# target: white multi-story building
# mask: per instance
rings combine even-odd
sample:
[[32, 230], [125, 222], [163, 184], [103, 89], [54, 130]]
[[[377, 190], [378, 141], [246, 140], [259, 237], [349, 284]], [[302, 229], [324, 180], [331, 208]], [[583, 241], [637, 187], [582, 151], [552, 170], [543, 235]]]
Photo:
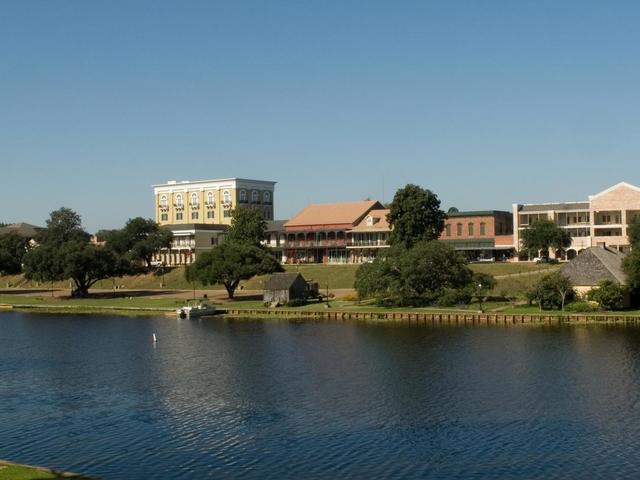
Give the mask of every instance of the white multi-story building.
[[604, 246], [624, 252], [630, 248], [627, 233], [628, 224], [632, 222], [634, 217], [640, 214], [640, 188], [625, 182], [621, 182], [597, 194], [589, 196], [587, 201], [575, 202], [529, 204], [513, 204], [514, 238], [514, 244], [518, 249], [521, 244], [521, 232], [540, 219], [548, 219], [553, 221], [559, 226], [567, 230], [571, 235], [572, 243], [565, 252], [560, 251], [550, 252], [553, 258], [564, 259], [572, 259], [583, 249], [593, 246]]

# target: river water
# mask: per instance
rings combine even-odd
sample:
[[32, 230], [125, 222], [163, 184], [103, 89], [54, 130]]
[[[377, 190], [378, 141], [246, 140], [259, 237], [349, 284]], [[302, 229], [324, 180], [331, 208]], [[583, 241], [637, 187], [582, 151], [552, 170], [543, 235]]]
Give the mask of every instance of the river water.
[[[31, 314], [12, 312], [0, 314], [0, 458], [76, 471], [107, 479], [298, 478], [554, 479], [638, 478], [640, 467], [640, 328], [620, 326], [435, 328], [344, 323], [300, 323], [268, 321], [183, 320], [108, 316]], [[159, 342], [150, 341], [155, 331]]]

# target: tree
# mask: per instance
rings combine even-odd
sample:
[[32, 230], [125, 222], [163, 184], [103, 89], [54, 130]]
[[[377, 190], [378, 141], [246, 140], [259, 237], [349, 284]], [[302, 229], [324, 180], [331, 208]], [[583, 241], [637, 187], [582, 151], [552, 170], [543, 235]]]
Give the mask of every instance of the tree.
[[541, 310], [549, 310], [556, 308], [563, 310], [566, 303], [574, 298], [575, 294], [570, 279], [558, 271], [546, 275], [533, 285], [527, 294], [529, 301], [537, 303]]
[[437, 240], [444, 228], [444, 222], [447, 216], [440, 208], [440, 202], [437, 196], [429, 190], [409, 183], [403, 188], [397, 191], [394, 196], [387, 219], [392, 228], [390, 240], [392, 245], [401, 245], [408, 248], [421, 241]]
[[421, 241], [409, 249], [399, 246], [393, 247], [369, 264], [363, 264], [356, 273], [355, 287], [360, 297], [364, 298], [371, 297], [376, 298], [379, 302], [403, 306], [414, 306], [434, 304], [444, 295], [451, 296], [451, 290], [458, 290], [468, 288], [472, 279], [472, 272], [467, 266], [466, 259], [444, 243], [436, 241]]
[[282, 267], [266, 248], [227, 238], [221, 245], [199, 255], [195, 262], [186, 268], [186, 278], [190, 281], [200, 281], [203, 285], [223, 284], [228, 294], [228, 299], [233, 299], [235, 291], [241, 280], [246, 280], [258, 275], [282, 271]]
[[148, 270], [152, 267], [151, 263], [154, 255], [164, 248], [169, 248], [173, 237], [171, 232], [160, 228], [156, 222], [150, 219], [145, 219], [141, 217], [137, 217], [128, 220], [124, 228], [120, 230], [101, 230], [97, 235], [104, 236], [108, 247], [112, 249], [117, 253], [121, 255], [125, 255], [133, 262], [142, 262]]
[[231, 223], [227, 235], [227, 239], [232, 241], [243, 242], [258, 246], [265, 239], [267, 227], [266, 222], [263, 217], [261, 210], [250, 208], [236, 207], [231, 214]]
[[628, 294], [627, 288], [611, 280], [603, 280], [599, 285], [599, 287], [588, 292], [588, 298], [598, 303], [603, 310], [622, 310], [625, 306], [625, 300]]
[[634, 216], [631, 222], [628, 226], [627, 230], [627, 234], [629, 239], [630, 245], [634, 247], [635, 246], [640, 245], [640, 215], [634, 215]]
[[46, 228], [38, 236], [39, 244], [24, 256], [24, 272], [27, 279], [45, 282], [70, 279], [74, 285], [72, 296], [86, 297], [90, 288], [99, 280], [128, 273], [129, 263], [110, 249], [93, 245], [88, 242], [90, 235], [82, 229], [79, 215], [69, 209], [62, 208], [56, 211], [52, 212]]
[[541, 250], [544, 259], [549, 259], [549, 248], [559, 249], [563, 250], [571, 245], [571, 237], [568, 231], [558, 226], [551, 220], [543, 219], [536, 222], [522, 232], [522, 242], [523, 250], [527, 252], [530, 256], [537, 256]]
[[23, 259], [29, 246], [29, 240], [14, 233], [0, 235], [0, 274], [16, 274], [21, 272]]

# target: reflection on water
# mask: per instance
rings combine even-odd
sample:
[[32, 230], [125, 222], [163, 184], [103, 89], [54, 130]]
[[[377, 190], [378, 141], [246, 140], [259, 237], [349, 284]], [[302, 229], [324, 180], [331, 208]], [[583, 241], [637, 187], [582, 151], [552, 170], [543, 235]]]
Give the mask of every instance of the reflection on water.
[[[460, 478], [607, 478], [636, 477], [640, 461], [635, 453], [640, 445], [640, 401], [639, 390], [640, 328], [618, 326], [475, 328], [430, 328], [339, 323], [237, 322], [83, 316], [34, 315], [11, 312], [0, 315], [0, 458], [86, 472], [106, 478]], [[159, 343], [150, 341], [156, 331]]]

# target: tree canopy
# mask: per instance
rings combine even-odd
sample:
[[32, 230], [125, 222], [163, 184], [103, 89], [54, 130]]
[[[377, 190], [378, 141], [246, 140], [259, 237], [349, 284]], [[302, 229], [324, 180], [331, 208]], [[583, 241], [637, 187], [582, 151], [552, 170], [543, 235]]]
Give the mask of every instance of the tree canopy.
[[16, 274], [21, 272], [23, 259], [29, 247], [29, 240], [14, 233], [0, 235], [0, 274]]
[[227, 234], [227, 239], [232, 241], [248, 243], [254, 245], [260, 245], [265, 238], [267, 227], [266, 222], [263, 217], [261, 210], [253, 208], [243, 207], [238, 206], [232, 212], [231, 224]]
[[[363, 264], [356, 273], [355, 288], [361, 298], [376, 298], [377, 302], [402, 306], [413, 306], [435, 304], [445, 295], [450, 299], [453, 290], [458, 291], [469, 287], [472, 280], [472, 272], [467, 266], [467, 260], [445, 243], [435, 241], [421, 241], [409, 249], [399, 246], [392, 247], [369, 264]], [[466, 291], [464, 297], [468, 298], [470, 294]]]
[[198, 281], [205, 285], [212, 285], [218, 283], [223, 284], [227, 292], [229, 299], [233, 299], [236, 290], [241, 280], [246, 280], [258, 275], [282, 271], [282, 267], [266, 248], [227, 238], [221, 245], [199, 255], [194, 263], [187, 267], [186, 278], [190, 281]]
[[151, 263], [154, 255], [159, 252], [162, 248], [169, 248], [172, 240], [172, 235], [170, 231], [162, 229], [154, 220], [137, 217], [128, 220], [124, 227], [120, 230], [102, 231], [98, 232], [97, 236], [103, 236], [108, 246], [118, 254], [127, 256], [130, 261], [143, 264], [147, 268], [151, 268]]
[[413, 184], [409, 184], [396, 192], [390, 206], [390, 210], [387, 219], [392, 227], [390, 241], [392, 245], [399, 245], [409, 248], [421, 241], [437, 240], [444, 228], [444, 222], [447, 216], [440, 208], [440, 202], [437, 195], [428, 190]]
[[110, 249], [93, 245], [88, 242], [90, 235], [82, 229], [81, 221], [78, 214], [67, 208], [62, 208], [51, 213], [47, 226], [38, 236], [39, 244], [24, 256], [24, 272], [27, 279], [46, 282], [70, 279], [74, 285], [73, 296], [85, 297], [88, 293], [89, 288], [99, 280], [124, 274], [129, 271], [129, 263]]
[[571, 237], [568, 231], [558, 226], [552, 220], [543, 219], [536, 222], [523, 231], [521, 236], [523, 250], [531, 256], [537, 256], [540, 251], [544, 258], [549, 258], [549, 248], [559, 249], [563, 250], [571, 245]]
[[563, 310], [567, 302], [571, 300], [576, 296], [570, 279], [559, 271], [557, 271], [544, 276], [534, 284], [532, 286], [527, 293], [528, 301], [538, 304], [541, 310], [549, 310], [556, 308]]

